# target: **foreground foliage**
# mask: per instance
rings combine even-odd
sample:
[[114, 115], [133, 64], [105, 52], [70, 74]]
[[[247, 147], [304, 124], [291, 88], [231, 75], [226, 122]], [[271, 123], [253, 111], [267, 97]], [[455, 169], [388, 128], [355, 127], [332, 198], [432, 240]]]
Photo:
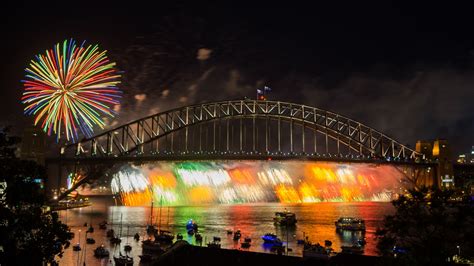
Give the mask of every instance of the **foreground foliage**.
[[394, 263], [406, 265], [438, 265], [445, 264], [457, 257], [472, 258], [474, 253], [474, 209], [472, 201], [467, 197], [459, 201], [452, 200], [453, 191], [432, 190], [424, 188], [419, 190], [411, 190], [392, 202], [397, 211], [394, 215], [386, 217], [382, 228], [377, 231], [378, 243], [378, 248], [382, 254], [388, 257], [396, 257]]
[[69, 241], [72, 237], [68, 226], [59, 221], [57, 213], [49, 213], [45, 207], [46, 199], [40, 185], [35, 180], [45, 178], [45, 169], [33, 162], [20, 160], [15, 156], [15, 147], [20, 139], [8, 137], [5, 129], [0, 129], [0, 182], [6, 187], [3, 191], [3, 196], [0, 202], [0, 265], [41, 265], [46, 262], [53, 262], [56, 256], [62, 256], [64, 247], [69, 245]]

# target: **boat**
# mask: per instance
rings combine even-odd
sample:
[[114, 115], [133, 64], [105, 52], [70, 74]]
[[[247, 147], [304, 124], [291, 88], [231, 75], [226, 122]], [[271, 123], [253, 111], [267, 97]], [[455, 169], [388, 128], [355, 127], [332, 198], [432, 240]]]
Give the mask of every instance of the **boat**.
[[114, 236], [110, 238], [110, 243], [113, 244], [120, 244], [121, 242], [121, 238], [120, 238], [122, 231], [122, 215], [121, 213], [120, 226], [120, 232], [118, 236], [116, 235], [114, 235]]
[[197, 242], [202, 242], [202, 238], [203, 239], [201, 234], [197, 233], [196, 232], [195, 237]]
[[267, 244], [277, 244], [282, 243], [280, 239], [275, 234], [271, 233], [268, 233], [263, 236], [262, 235], [262, 240]]
[[87, 244], [94, 244], [97, 242], [92, 238], [87, 238], [86, 241]]
[[169, 231], [163, 230], [159, 230], [159, 233], [157, 233], [154, 235], [155, 239], [155, 241], [166, 243], [172, 243], [174, 238], [174, 235]]
[[143, 255], [139, 255], [141, 263], [142, 262], [152, 262], [154, 258], [152, 255], [148, 254], [141, 254]]
[[361, 231], [365, 231], [365, 221], [362, 219], [355, 218], [351, 217], [340, 217], [335, 223], [336, 229], [342, 230]]
[[51, 211], [58, 211], [71, 209], [76, 208], [80, 208], [87, 207], [92, 205], [88, 198], [82, 198], [80, 199], [72, 199], [62, 200], [56, 203], [49, 206]]
[[351, 246], [341, 246], [341, 253], [350, 254], [363, 254], [364, 250], [363, 251], [363, 246], [359, 245], [360, 244], [355, 244]]
[[130, 245], [128, 241], [129, 231], [129, 226], [127, 226], [127, 242], [124, 246], [124, 251], [126, 252], [130, 252], [132, 250], [132, 246]]
[[80, 245], [78, 242], [77, 244], [73, 246], [73, 251], [80, 251], [81, 249]]
[[129, 255], [123, 255], [121, 253], [119, 257], [114, 257], [114, 259], [115, 265], [120, 266], [133, 266], [133, 257], [127, 256]]
[[115, 233], [113, 229], [109, 229], [108, 231], [107, 229], [106, 236], [109, 238], [111, 238], [115, 236]]
[[156, 233], [157, 231], [157, 230], [153, 224], [153, 205], [154, 203], [152, 199], [151, 203], [150, 212], [150, 218], [149, 223], [146, 228], [146, 230], [147, 234], [152, 235]]
[[106, 249], [105, 249], [104, 245], [102, 245], [98, 247], [94, 250], [94, 256], [100, 258], [109, 257], [109, 251]]
[[119, 244], [121, 243], [121, 239], [117, 236], [113, 236], [115, 237], [110, 238], [110, 243], [113, 244]]
[[304, 246], [303, 253], [303, 258], [316, 258], [325, 260], [329, 260], [331, 256], [332, 252], [332, 248], [329, 247], [331, 246], [321, 246], [319, 243], [315, 244], [311, 244], [310, 242], [306, 242]]
[[147, 234], [152, 235], [156, 233], [158, 231], [154, 225], [148, 224], [146, 230]]
[[148, 239], [143, 241], [142, 242], [142, 252], [145, 253], [151, 253], [155, 254], [156, 253], [160, 253], [164, 252], [163, 248], [162, 248], [160, 243], [156, 241], [150, 240], [152, 239]]
[[296, 216], [294, 213], [286, 211], [282, 212], [275, 212], [275, 216], [273, 219], [275, 225], [290, 226], [294, 226], [297, 222]]
[[210, 248], [216, 248], [220, 249], [221, 247], [221, 245], [219, 241], [215, 241], [207, 243], [207, 246]]
[[187, 222], [186, 227], [186, 229], [189, 235], [190, 231], [194, 231], [193, 232], [191, 235], [198, 231], [198, 227], [197, 223], [196, 223], [191, 219]]
[[242, 231], [238, 230], [234, 232], [233, 240], [236, 241], [238, 241], [241, 237], [241, 232]]
[[251, 245], [250, 242], [242, 242], [241, 244], [241, 248], [250, 248]]
[[108, 222], [104, 221], [100, 223], [99, 224], [99, 229], [104, 230], [107, 228], [107, 223]]

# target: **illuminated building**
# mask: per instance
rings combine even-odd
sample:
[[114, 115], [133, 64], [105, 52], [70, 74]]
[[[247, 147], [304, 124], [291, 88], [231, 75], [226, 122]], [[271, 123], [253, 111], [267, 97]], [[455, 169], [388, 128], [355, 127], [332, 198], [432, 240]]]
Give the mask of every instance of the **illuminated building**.
[[438, 168], [438, 179], [441, 183], [441, 187], [446, 188], [452, 188], [454, 185], [454, 180], [453, 165], [450, 159], [450, 151], [449, 146], [447, 140], [441, 140], [439, 139], [434, 141], [433, 148], [433, 158], [437, 159], [439, 167]]
[[429, 141], [422, 141], [418, 140], [416, 144], [416, 151], [425, 155], [425, 158], [432, 158], [433, 154], [433, 144]]
[[450, 150], [449, 145], [447, 140], [438, 139], [433, 142], [421, 140], [416, 142], [416, 151], [425, 155], [425, 158], [430, 160], [431, 159], [435, 160], [438, 163], [437, 172], [438, 187], [449, 188], [453, 188], [454, 184], [453, 163], [450, 158]]

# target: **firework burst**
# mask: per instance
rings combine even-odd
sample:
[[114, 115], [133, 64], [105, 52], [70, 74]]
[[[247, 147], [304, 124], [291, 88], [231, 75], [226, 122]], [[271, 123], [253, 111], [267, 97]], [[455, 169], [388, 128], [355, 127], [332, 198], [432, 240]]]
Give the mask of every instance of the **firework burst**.
[[106, 126], [102, 116], [114, 117], [113, 106], [118, 104], [122, 92], [115, 86], [121, 82], [114, 63], [109, 61], [106, 55], [106, 51], [99, 51], [98, 45], [84, 46], [84, 42], [78, 47], [73, 39], [56, 44], [51, 50], [36, 56], [36, 60], [32, 60], [26, 71], [26, 79], [22, 80], [25, 90], [21, 99], [26, 106], [24, 110], [25, 114], [35, 116], [35, 125], [41, 124], [43, 131], [50, 135], [55, 133], [58, 141], [64, 134], [67, 140], [77, 140], [79, 129], [87, 138], [92, 135], [94, 126], [98, 126], [102, 129]]

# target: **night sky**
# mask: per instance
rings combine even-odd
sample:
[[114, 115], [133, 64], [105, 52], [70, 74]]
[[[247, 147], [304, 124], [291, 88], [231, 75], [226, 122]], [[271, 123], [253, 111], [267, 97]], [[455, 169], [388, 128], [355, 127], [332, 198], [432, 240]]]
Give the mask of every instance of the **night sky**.
[[68, 38], [99, 44], [123, 72], [121, 88], [125, 93], [118, 119], [109, 123], [113, 126], [173, 107], [213, 100], [254, 97], [256, 88], [266, 85], [272, 88], [271, 100], [283, 100], [306, 104], [342, 114], [375, 128], [412, 147], [418, 139], [446, 138], [453, 146], [454, 153], [466, 153], [474, 143], [474, 7], [467, 2], [455, 5], [437, 4], [432, 2], [369, 4], [335, 2], [331, 5], [303, 5], [294, 1], [286, 1], [280, 5], [270, 1], [257, 4], [229, 1], [159, 4], [135, 1], [120, 2], [51, 2], [47, 3], [25, 3], [2, 9], [0, 30], [2, 51], [0, 88], [2, 100], [0, 107], [0, 124], [13, 125], [17, 131], [32, 122], [31, 118], [23, 117], [21, 101], [23, 70], [35, 55]]

